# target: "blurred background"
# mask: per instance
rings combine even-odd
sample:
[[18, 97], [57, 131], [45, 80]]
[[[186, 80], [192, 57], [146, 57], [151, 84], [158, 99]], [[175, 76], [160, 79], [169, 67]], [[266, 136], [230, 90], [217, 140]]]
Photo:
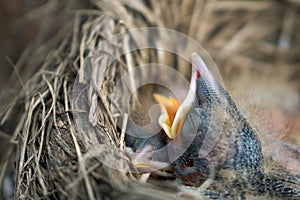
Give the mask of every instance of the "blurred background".
[[[197, 40], [208, 52], [219, 68], [226, 87], [248, 118], [256, 124], [261, 132], [267, 132], [270, 137], [290, 143], [300, 147], [300, 20], [300, 1], [296, 0], [261, 1], [248, 1], [238, 0], [232, 1], [210, 0], [165, 1], [153, 0], [136, 1], [137, 5], [125, 0], [116, 1], [123, 5], [132, 13], [137, 12], [136, 18], [149, 18], [142, 26], [161, 26], [177, 30]], [[38, 60], [45, 57], [59, 37], [63, 37], [63, 33], [58, 34], [64, 26], [74, 23], [74, 14], [76, 9], [102, 9], [109, 14], [114, 15], [112, 11], [105, 10], [104, 4], [106, 0], [77, 1], [41, 0], [0, 0], [0, 107], [2, 115], [11, 101], [22, 89], [22, 84], [41, 67]], [[0, 124], [0, 161], [4, 160], [11, 135], [14, 130], [16, 120], [12, 119]], [[22, 109], [16, 111], [22, 112]]]
[[[81, 2], [72, 0], [70, 2], [64, 1], [48, 0], [26, 0], [22, 1], [12, 0], [1, 0], [0, 5], [0, 61], [1, 66], [0, 71], [0, 89], [9, 88], [13, 88], [13, 86], [20, 86], [20, 82], [16, 80], [16, 74], [13, 67], [14, 66], [24, 82], [36, 69], [32, 64], [34, 61], [26, 59], [31, 57], [35, 53], [42, 50], [43, 47], [47, 48], [47, 41], [56, 34], [69, 17], [69, 20], [76, 8], [81, 8], [82, 6]], [[6, 98], [1, 95], [1, 99]]]

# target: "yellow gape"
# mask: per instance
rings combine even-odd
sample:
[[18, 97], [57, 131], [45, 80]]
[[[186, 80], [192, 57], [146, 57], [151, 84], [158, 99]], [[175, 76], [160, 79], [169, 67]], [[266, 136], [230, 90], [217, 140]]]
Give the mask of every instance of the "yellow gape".
[[181, 105], [180, 104], [175, 98], [171, 97], [167, 98], [159, 94], [153, 94], [154, 97], [156, 101], [160, 104], [162, 109], [162, 113], [158, 120], [159, 124], [163, 129], [167, 135], [170, 139], [174, 139], [178, 134], [185, 119], [186, 115], [192, 107], [195, 100], [196, 82], [197, 80], [200, 76], [199, 72], [193, 68], [192, 70], [192, 74], [189, 91], [185, 99]]
[[[154, 97], [157, 102], [161, 105], [162, 111], [163, 112], [159, 118], [159, 124], [163, 129], [169, 138], [174, 139], [176, 136], [181, 123], [179, 122], [174, 123], [174, 120], [179, 107], [180, 107], [180, 104], [175, 98], [171, 97], [167, 98], [159, 94], [153, 94]], [[175, 131], [174, 133], [172, 130], [172, 126], [176, 126]]]

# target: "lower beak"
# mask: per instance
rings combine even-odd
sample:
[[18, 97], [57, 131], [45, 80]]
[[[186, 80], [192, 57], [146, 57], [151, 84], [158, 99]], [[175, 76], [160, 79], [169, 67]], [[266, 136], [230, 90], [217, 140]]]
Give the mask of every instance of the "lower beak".
[[169, 163], [158, 161], [153, 160], [152, 155], [153, 150], [150, 146], [146, 146], [139, 152], [133, 152], [131, 148], [128, 148], [127, 147], [126, 152], [130, 158], [135, 168], [138, 169], [139, 172], [151, 172], [159, 170], [166, 171], [171, 171], [171, 168], [169, 167]]

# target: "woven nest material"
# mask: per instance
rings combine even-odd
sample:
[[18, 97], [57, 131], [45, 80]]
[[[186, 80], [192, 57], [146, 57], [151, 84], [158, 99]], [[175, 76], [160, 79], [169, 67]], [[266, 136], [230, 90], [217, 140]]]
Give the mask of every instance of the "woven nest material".
[[[268, 76], [291, 83], [296, 89], [299, 85], [299, 62], [300, 33], [299, 15], [300, 3], [295, 1], [152, 1], [126, 1], [92, 0], [89, 5], [80, 10], [72, 10], [72, 16], [56, 36], [44, 45], [51, 50], [37, 49], [37, 53], [26, 59], [34, 61], [34, 68], [38, 69], [24, 85], [22, 90], [1, 116], [2, 124], [17, 117], [13, 111], [24, 107], [19, 115], [10, 144], [7, 149], [8, 155], [12, 154], [16, 142], [15, 198], [73, 199], [170, 199], [201, 198], [203, 188], [184, 187], [177, 179], [163, 180], [151, 177], [149, 173], [138, 173], [125, 152], [124, 131], [126, 127], [126, 113], [121, 111], [133, 109], [133, 118], [147, 125], [149, 118], [142, 110], [152, 105], [152, 93], [163, 89], [151, 85], [136, 92], [131, 99], [123, 98], [121, 93], [116, 96], [111, 96], [114, 86], [124, 73], [135, 66], [147, 63], [157, 63], [171, 66], [186, 77], [190, 77], [190, 68], [187, 62], [178, 58], [171, 53], [155, 49], [135, 50], [129, 54], [121, 55], [116, 52], [117, 47], [129, 48], [127, 39], [117, 40], [110, 46], [102, 47], [101, 43], [117, 33], [124, 33], [132, 28], [149, 27], [164, 27], [176, 30], [189, 36], [200, 43], [209, 53], [219, 67], [225, 81], [232, 79], [228, 88], [235, 88], [239, 80], [241, 86], [248, 85], [254, 74], [258, 81]], [[83, 91], [84, 101], [86, 110], [80, 110], [75, 106], [78, 100], [74, 94], [74, 82], [76, 87]], [[84, 116], [88, 126], [79, 128], [75, 118], [79, 116]], [[91, 70], [106, 67], [103, 77], [97, 77], [98, 73]], [[116, 54], [120, 56], [111, 64], [106, 55]], [[156, 36], [156, 43], [160, 43], [167, 36]], [[91, 154], [88, 144], [98, 143]], [[141, 74], [131, 79], [143, 79], [148, 74]], [[131, 40], [143, 40], [143, 35], [129, 38]], [[9, 165], [9, 155], [5, 162], [4, 168]], [[128, 101], [132, 101], [132, 108], [126, 107]], [[122, 92], [126, 93], [129, 88], [124, 87]], [[100, 62], [91, 62], [91, 58]], [[110, 162], [114, 167], [106, 165]], [[278, 72], [282, 72], [279, 77]], [[4, 174], [3, 169], [1, 179]]]

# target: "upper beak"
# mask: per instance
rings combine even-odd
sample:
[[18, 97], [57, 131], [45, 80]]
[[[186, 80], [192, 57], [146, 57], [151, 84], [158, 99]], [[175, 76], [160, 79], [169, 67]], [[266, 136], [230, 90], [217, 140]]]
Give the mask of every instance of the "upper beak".
[[192, 72], [189, 91], [184, 101], [183, 101], [181, 105], [177, 100], [172, 97], [167, 98], [163, 96], [158, 94], [154, 94], [154, 97], [157, 102], [161, 105], [162, 109], [162, 113], [160, 117], [159, 118], [159, 124], [163, 129], [167, 135], [170, 139], [174, 139], [178, 134], [186, 117], [187, 114], [194, 105], [195, 100], [197, 99], [196, 96], [197, 79], [200, 78], [200, 72], [194, 67], [193, 66], [192, 71]]

